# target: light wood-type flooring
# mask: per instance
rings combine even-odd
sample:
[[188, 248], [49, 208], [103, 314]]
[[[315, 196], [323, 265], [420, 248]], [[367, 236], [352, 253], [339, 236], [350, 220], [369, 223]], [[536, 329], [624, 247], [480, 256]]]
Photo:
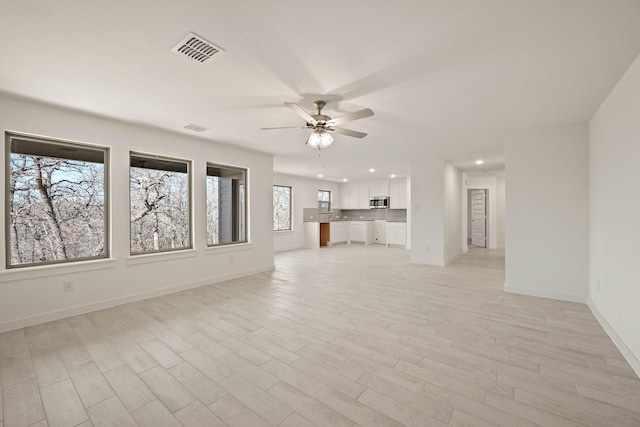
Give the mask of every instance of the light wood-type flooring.
[[474, 248], [447, 269], [409, 264], [407, 250], [380, 246], [345, 245], [330, 248], [298, 250], [275, 255], [278, 270], [0, 334], [0, 427], [27, 426], [296, 426], [537, 426], [640, 426], [640, 381], [585, 305], [504, 293], [504, 252]]

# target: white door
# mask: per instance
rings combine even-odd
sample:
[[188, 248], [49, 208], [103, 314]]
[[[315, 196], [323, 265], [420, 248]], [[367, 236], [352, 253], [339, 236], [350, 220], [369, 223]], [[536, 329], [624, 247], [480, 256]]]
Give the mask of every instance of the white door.
[[475, 246], [486, 247], [486, 197], [485, 190], [471, 190], [471, 244]]

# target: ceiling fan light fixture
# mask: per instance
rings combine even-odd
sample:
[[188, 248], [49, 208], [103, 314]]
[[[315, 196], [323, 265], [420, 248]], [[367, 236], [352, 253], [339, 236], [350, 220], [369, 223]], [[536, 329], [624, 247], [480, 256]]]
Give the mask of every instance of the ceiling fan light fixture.
[[331, 135], [325, 131], [321, 129], [315, 129], [311, 134], [307, 142], [308, 146], [314, 149], [318, 148], [319, 149], [325, 148], [329, 147], [332, 143], [333, 139]]

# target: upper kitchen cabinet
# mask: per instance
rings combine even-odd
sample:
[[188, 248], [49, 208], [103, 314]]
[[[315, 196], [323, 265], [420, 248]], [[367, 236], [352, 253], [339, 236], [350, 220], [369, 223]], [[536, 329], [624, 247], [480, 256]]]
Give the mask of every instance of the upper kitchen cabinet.
[[370, 195], [370, 188], [369, 183], [358, 183], [358, 200], [357, 204], [356, 209], [369, 209], [370, 205], [369, 201]]
[[369, 183], [349, 183], [347, 184], [341, 184], [340, 188], [341, 196], [341, 209], [369, 209]]
[[395, 178], [390, 181], [389, 186], [390, 208], [393, 209], [407, 209], [407, 182], [406, 178]]
[[369, 186], [370, 186], [369, 192], [371, 197], [390, 197], [390, 186], [388, 180], [376, 180], [370, 182]]

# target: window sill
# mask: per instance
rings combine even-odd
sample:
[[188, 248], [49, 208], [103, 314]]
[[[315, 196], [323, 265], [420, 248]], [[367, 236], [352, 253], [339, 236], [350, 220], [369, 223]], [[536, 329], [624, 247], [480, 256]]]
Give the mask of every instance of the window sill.
[[290, 230], [274, 230], [274, 234], [278, 235], [283, 234], [293, 234], [294, 232], [294, 230], [292, 229]]
[[134, 255], [130, 255], [126, 260], [127, 265], [136, 265], [148, 263], [159, 262], [170, 260], [188, 258], [197, 256], [197, 251], [194, 249], [186, 249], [184, 250], [179, 250], [167, 252], [159, 252], [147, 254]]
[[116, 261], [112, 258], [93, 260], [84, 261], [70, 262], [62, 264], [53, 264], [20, 268], [5, 270], [0, 272], [0, 282], [6, 282], [31, 279], [43, 277], [49, 277], [59, 275], [63, 275], [96, 270], [112, 268], [116, 267]]
[[253, 245], [250, 243], [239, 243], [237, 244], [232, 244], [216, 246], [206, 247], [206, 254], [208, 255], [220, 253], [239, 251], [252, 249]]

